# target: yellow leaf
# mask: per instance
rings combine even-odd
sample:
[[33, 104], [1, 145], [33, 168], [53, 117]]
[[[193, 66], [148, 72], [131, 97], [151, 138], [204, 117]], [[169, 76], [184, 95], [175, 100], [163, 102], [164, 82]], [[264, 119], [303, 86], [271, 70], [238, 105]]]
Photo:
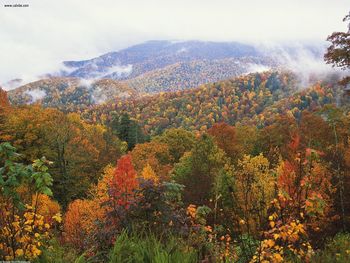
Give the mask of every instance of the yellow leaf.
[[275, 243], [273, 240], [269, 239], [270, 240], [266, 240], [266, 242], [265, 242], [268, 247], [272, 247], [276, 244]]
[[283, 262], [283, 258], [279, 253], [275, 253], [274, 255], [273, 253], [273, 258], [276, 260], [273, 262]]
[[23, 249], [17, 249], [15, 252], [16, 256], [20, 257], [20, 255], [21, 257], [24, 253]]
[[240, 225], [244, 225], [245, 223], [246, 222], [242, 219], [239, 221]]
[[53, 219], [59, 223], [63, 222], [62, 221], [62, 218], [60, 213], [58, 213], [51, 218]]

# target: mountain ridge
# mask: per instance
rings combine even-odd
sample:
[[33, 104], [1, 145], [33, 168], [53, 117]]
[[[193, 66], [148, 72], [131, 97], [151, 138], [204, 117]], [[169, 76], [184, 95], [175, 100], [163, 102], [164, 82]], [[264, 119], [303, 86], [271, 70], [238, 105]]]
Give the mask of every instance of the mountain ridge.
[[56, 107], [65, 111], [72, 111], [83, 108], [89, 105], [101, 103], [115, 98], [116, 97], [123, 99], [137, 96], [137, 92], [124, 83], [109, 79], [102, 79], [91, 81], [85, 81], [81, 79], [71, 77], [67, 78], [63, 77], [51, 77], [30, 83], [8, 92], [9, 99], [11, 103], [16, 105], [23, 104], [30, 104], [39, 102], [46, 107]]

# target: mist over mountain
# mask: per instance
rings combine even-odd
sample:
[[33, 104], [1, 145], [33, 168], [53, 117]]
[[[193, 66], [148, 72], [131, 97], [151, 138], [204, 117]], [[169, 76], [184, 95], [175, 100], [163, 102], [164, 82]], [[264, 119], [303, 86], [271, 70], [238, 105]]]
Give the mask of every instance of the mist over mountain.
[[103, 103], [116, 98], [123, 98], [123, 99], [137, 96], [136, 91], [121, 82], [109, 79], [104, 79], [92, 81], [89, 81], [77, 78], [56, 77], [52, 77], [27, 84], [18, 88], [8, 92], [9, 98], [13, 105], [18, 105], [39, 103], [46, 107], [55, 107], [65, 111], [72, 111], [89, 106], [90, 105]]
[[251, 73], [272, 70], [289, 70], [295, 73], [299, 80], [299, 89], [307, 87], [315, 81], [325, 78], [335, 72], [323, 62], [324, 45], [320, 43], [295, 44], [289, 43], [285, 45], [279, 44], [266, 44], [255, 45], [236, 42], [184, 41], [153, 40], [113, 52], [107, 53], [92, 59], [77, 61], [64, 61], [62, 70], [49, 73], [37, 81], [23, 85], [22, 79], [9, 82], [9, 86], [22, 85], [18, 88], [10, 91], [9, 96], [12, 103], [17, 104], [41, 102], [48, 106], [57, 106], [62, 107], [66, 104], [72, 106], [100, 104], [115, 98], [124, 98], [133, 95], [144, 95], [191, 89], [204, 84], [220, 81]]
[[65, 76], [85, 78], [92, 78], [99, 77], [119, 79], [127, 79], [135, 77], [146, 72], [164, 67], [179, 62], [186, 62], [196, 60], [209, 60], [229, 58], [239, 58], [249, 56], [258, 56], [259, 52], [252, 46], [236, 42], [214, 42], [192, 41], [167, 41], [151, 41], [130, 47], [117, 52], [111, 52], [89, 60], [77, 61], [66, 61], [62, 63], [69, 69], [66, 71], [62, 70], [61, 74]]
[[[67, 69], [61, 71], [59, 75], [72, 77], [87, 78], [97, 78], [130, 79], [153, 70], [177, 63], [204, 60], [217, 60], [231, 58], [239, 59], [245, 57], [251, 57], [263, 59], [276, 56], [285, 56], [287, 53], [290, 58], [296, 57], [301, 50], [305, 50], [316, 59], [321, 57], [322, 53], [319, 46], [302, 45], [294, 46], [282, 46], [250, 45], [237, 42], [220, 42], [198, 41], [166, 41], [168, 40], [158, 41], [150, 41], [121, 50], [117, 52], [111, 52], [92, 59], [79, 61], [68, 61], [62, 62]], [[262, 64], [277, 65], [271, 61], [264, 61]]]

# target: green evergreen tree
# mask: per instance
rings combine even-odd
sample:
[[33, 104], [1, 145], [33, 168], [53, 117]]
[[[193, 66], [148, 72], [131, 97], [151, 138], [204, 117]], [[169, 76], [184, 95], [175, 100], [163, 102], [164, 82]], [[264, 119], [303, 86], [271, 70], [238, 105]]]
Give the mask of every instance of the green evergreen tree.
[[112, 130], [113, 134], [117, 135], [120, 140], [127, 142], [128, 148], [128, 150], [132, 150], [135, 146], [136, 144], [145, 142], [147, 139], [141, 128], [136, 121], [131, 119], [128, 113], [124, 113], [120, 116], [118, 116], [114, 111], [112, 114], [112, 119], [109, 125]]

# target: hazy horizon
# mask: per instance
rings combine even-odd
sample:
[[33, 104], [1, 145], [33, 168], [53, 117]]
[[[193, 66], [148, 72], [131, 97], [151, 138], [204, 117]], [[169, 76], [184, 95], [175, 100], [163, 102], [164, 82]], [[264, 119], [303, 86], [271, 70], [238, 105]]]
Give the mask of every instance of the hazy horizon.
[[[117, 1], [103, 1], [98, 4], [94, 1], [71, 1], [65, 0], [48, 4], [41, 0], [28, 0], [28, 8], [7, 8], [2, 5], [0, 9], [0, 35], [2, 39], [0, 43], [0, 83], [4, 84], [12, 79], [19, 78], [29, 81], [34, 80], [41, 74], [52, 72], [58, 69], [62, 61], [69, 60], [85, 60], [151, 40], [196, 40], [222, 42], [238, 42], [257, 45], [293, 44], [302, 42], [326, 44], [325, 40], [328, 35], [335, 31], [344, 31], [347, 25], [341, 21], [348, 7], [347, 1], [340, 0], [335, 4], [332, 0], [314, 1], [283, 1], [269, 0], [264, 2], [253, 0], [244, 2], [223, 0], [214, 2], [210, 1], [162, 1], [158, 0], [148, 1], [131, 0], [127, 2]], [[7, 0], [1, 4], [12, 3]]]

